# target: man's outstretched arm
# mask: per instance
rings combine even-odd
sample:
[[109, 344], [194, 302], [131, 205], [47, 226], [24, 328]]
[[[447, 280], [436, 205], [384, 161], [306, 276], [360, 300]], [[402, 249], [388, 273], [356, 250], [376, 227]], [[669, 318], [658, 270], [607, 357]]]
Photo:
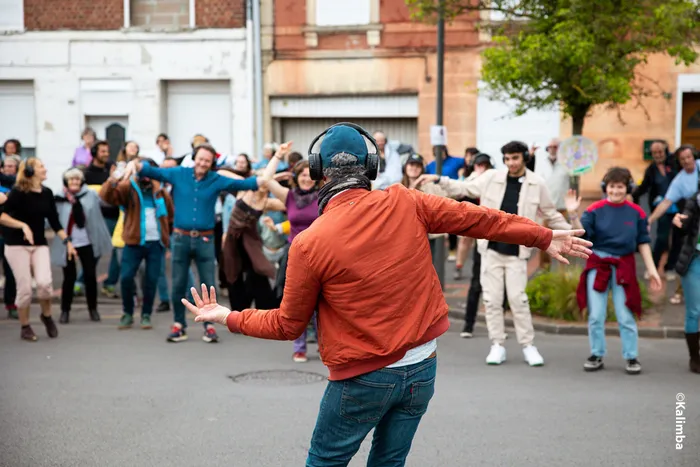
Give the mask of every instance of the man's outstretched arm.
[[584, 230], [560, 230], [554, 231], [543, 227], [527, 218], [497, 210], [427, 194], [416, 191], [409, 191], [415, 197], [419, 216], [426, 225], [428, 233], [447, 233], [475, 238], [492, 240], [507, 243], [539, 248], [561, 262], [569, 263], [562, 255], [570, 255], [587, 259], [591, 252], [588, 248], [593, 245], [590, 242], [576, 237], [584, 234]]
[[419, 214], [426, 225], [429, 233], [447, 233], [479, 239], [484, 239], [539, 248], [546, 251], [552, 238], [552, 230], [543, 227], [533, 221], [521, 216], [506, 213], [499, 210], [456, 201], [446, 198], [426, 194], [416, 191], [411, 191], [417, 200]]

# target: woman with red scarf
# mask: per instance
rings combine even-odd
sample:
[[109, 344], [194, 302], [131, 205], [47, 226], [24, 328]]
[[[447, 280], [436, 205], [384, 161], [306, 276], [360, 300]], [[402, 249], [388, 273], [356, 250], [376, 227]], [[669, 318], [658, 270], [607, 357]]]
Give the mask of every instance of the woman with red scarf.
[[[638, 360], [638, 332], [635, 315], [639, 318], [642, 312], [640, 288], [637, 282], [635, 252], [639, 250], [650, 277], [652, 290], [660, 290], [662, 285], [652, 257], [646, 215], [642, 208], [625, 199], [632, 190], [633, 181], [631, 173], [626, 168], [612, 167], [603, 177], [602, 188], [607, 198], [590, 205], [579, 222], [577, 214], [569, 215], [574, 228], [585, 228], [585, 238], [593, 243], [593, 253], [588, 258], [578, 286], [577, 295], [578, 305], [582, 310], [588, 308], [588, 330], [591, 355], [584, 364], [584, 371], [596, 371], [603, 368], [603, 358], [606, 352], [605, 337], [605, 325], [607, 314], [608, 294], [612, 290], [612, 297], [621, 337], [623, 358], [627, 361], [625, 369], [628, 374], [640, 374], [641, 366]], [[570, 190], [566, 200], [568, 213], [576, 213], [581, 201]]]

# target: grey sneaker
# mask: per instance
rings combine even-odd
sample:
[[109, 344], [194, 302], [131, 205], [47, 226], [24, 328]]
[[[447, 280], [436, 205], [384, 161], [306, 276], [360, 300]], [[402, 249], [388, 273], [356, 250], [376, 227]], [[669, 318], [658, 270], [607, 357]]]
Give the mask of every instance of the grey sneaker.
[[640, 374], [642, 370], [640, 362], [636, 359], [629, 359], [631, 360], [627, 360], [627, 363], [625, 369], [626, 372], [631, 375], [635, 375]]
[[594, 356], [596, 355], [591, 355], [584, 364], [584, 370], [588, 372], [596, 371], [604, 368], [604, 363], [603, 365], [602, 357]]

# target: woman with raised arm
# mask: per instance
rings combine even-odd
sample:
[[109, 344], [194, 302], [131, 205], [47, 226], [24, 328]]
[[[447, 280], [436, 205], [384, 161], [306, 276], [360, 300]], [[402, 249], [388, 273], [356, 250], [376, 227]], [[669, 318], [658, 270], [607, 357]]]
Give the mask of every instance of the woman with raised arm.
[[[274, 279], [276, 271], [274, 266], [264, 255], [263, 244], [259, 228], [259, 221], [264, 212], [271, 211], [284, 211], [284, 205], [278, 200], [270, 198], [267, 188], [263, 185], [256, 190], [239, 191], [235, 197], [228, 195], [223, 207], [224, 236], [222, 240], [222, 250], [223, 266], [232, 309], [245, 309], [250, 307], [254, 301], [258, 306], [273, 308], [278, 306], [279, 302], [270, 284], [270, 279]], [[223, 167], [217, 173], [230, 178], [242, 178], [241, 174]]]
[[[288, 238], [289, 246], [299, 233], [308, 228], [318, 217], [318, 197], [321, 183], [311, 179], [308, 161], [302, 160], [296, 163], [292, 169], [291, 188], [283, 187], [274, 177], [279, 163], [283, 161], [291, 149], [292, 142], [285, 142], [268, 162], [262, 177], [266, 181], [269, 191], [285, 205], [290, 226], [290, 232]], [[301, 363], [308, 361], [307, 354], [307, 333], [305, 330], [300, 337], [294, 341], [293, 354], [293, 361]], [[287, 251], [281, 259], [277, 279], [276, 290], [281, 292], [284, 288], [287, 260]], [[315, 320], [313, 320], [315, 330]]]

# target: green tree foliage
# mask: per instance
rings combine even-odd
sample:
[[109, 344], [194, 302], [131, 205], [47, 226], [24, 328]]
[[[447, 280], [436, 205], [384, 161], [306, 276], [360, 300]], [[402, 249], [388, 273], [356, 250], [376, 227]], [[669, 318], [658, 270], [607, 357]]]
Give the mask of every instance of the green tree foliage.
[[[651, 54], [664, 53], [675, 58], [676, 64], [692, 64], [698, 56], [694, 46], [700, 36], [698, 1], [688, 0], [443, 0], [442, 5], [446, 21], [470, 12], [478, 20], [480, 11], [499, 11], [505, 19], [497, 23], [481, 22], [479, 27], [488, 29], [492, 37], [492, 46], [483, 51], [482, 80], [487, 84], [489, 97], [493, 99], [512, 99], [517, 102], [516, 115], [522, 115], [530, 109], [551, 108], [560, 105], [563, 112], [573, 118], [573, 134], [581, 134], [586, 115], [596, 104], [619, 110], [621, 105], [632, 103], [644, 108], [642, 98], [659, 95], [668, 96], [658, 83], [642, 74], [639, 69], [648, 59]], [[440, 8], [438, 0], [406, 0], [415, 18], [424, 21], [434, 21]]]

